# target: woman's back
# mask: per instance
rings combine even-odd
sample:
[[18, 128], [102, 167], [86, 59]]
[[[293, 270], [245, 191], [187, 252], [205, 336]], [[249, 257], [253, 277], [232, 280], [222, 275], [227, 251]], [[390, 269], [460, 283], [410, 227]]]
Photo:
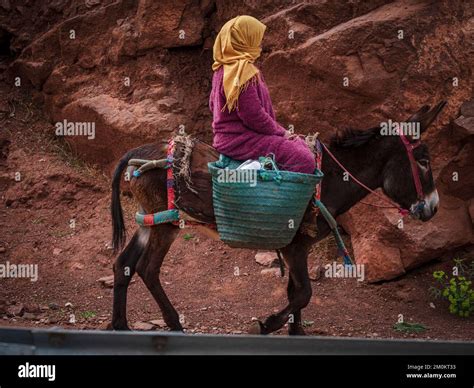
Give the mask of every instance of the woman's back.
[[213, 51], [214, 56], [212, 88], [209, 100], [209, 106], [213, 116], [212, 124], [214, 135], [213, 146], [221, 153], [234, 159], [241, 160], [253, 159], [273, 153], [280, 168], [288, 170], [309, 173], [313, 173], [315, 166], [314, 157], [304, 143], [298, 139], [290, 140], [285, 137], [286, 131], [276, 120], [268, 89], [263, 78], [261, 71], [253, 64], [260, 55], [261, 50], [260, 46], [266, 26], [251, 16], [238, 16], [225, 24], [216, 38]]
[[[260, 107], [271, 119], [276, 120], [272, 106], [270, 95], [261, 73], [258, 74], [255, 79], [248, 83], [239, 97], [236, 109], [231, 111], [224, 109], [226, 102], [226, 98], [223, 86], [223, 69], [222, 67], [213, 73], [212, 88], [209, 101], [209, 106], [213, 115], [213, 127], [214, 133], [242, 133], [246, 130], [253, 130], [253, 128], [246, 127], [240, 116], [246, 117], [250, 115], [242, 110], [252, 108], [250, 113], [258, 118]], [[253, 106], [259, 102], [260, 106]], [[258, 96], [258, 101], [253, 98]], [[283, 134], [280, 130], [277, 134]]]

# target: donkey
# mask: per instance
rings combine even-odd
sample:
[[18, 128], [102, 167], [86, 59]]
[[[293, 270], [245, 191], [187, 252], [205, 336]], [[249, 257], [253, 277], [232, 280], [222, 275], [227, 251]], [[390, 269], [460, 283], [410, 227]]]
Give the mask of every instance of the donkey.
[[[413, 167], [410, 163], [406, 149], [399, 136], [382, 136], [380, 126], [365, 130], [346, 130], [332, 138], [328, 149], [351, 173], [371, 189], [381, 188], [385, 195], [405, 209], [411, 209], [414, 217], [426, 222], [436, 214], [439, 201], [431, 170], [429, 153], [426, 145], [422, 143], [413, 150]], [[129, 330], [126, 315], [127, 290], [132, 277], [136, 271], [158, 304], [166, 324], [173, 331], [183, 331], [178, 314], [168, 298], [160, 282], [160, 268], [171, 245], [177, 236], [180, 227], [173, 224], [161, 224], [153, 227], [139, 227], [114, 264], [113, 318], [109, 328], [115, 330]], [[288, 334], [293, 335], [305, 335], [301, 319], [301, 311], [309, 303], [312, 292], [307, 266], [307, 257], [311, 246], [328, 235], [332, 231], [324, 218], [318, 214], [315, 221], [317, 226], [317, 237], [312, 237], [299, 230], [290, 244], [280, 250], [289, 274], [287, 289], [288, 304], [280, 311], [267, 317], [264, 321], [257, 321], [250, 332], [254, 334], [269, 334], [281, 328], [288, 322]], [[218, 159], [217, 151], [205, 143], [195, 141], [190, 160], [192, 190], [179, 183], [175, 202], [178, 208], [198, 220], [209, 223], [215, 223], [212, 201], [212, 188], [211, 177], [207, 170], [207, 163]], [[321, 200], [334, 217], [347, 211], [369, 193], [353, 181], [343, 181], [341, 169], [323, 149], [322, 168], [324, 175], [322, 183]], [[112, 206], [113, 246], [116, 251], [124, 246], [126, 235], [120, 199], [120, 183], [129, 159], [162, 159], [166, 157], [166, 144], [154, 142], [129, 151], [120, 160], [114, 174], [112, 184]], [[167, 210], [166, 170], [154, 168], [138, 178], [130, 179], [130, 190], [143, 211], [151, 213]], [[432, 109], [426, 105], [406, 121], [418, 123], [421, 134], [425, 131], [443, 109], [445, 102], [441, 102]], [[411, 168], [417, 169], [423, 192], [424, 207], [418, 206], [420, 201]], [[313, 205], [309, 204], [304, 219], [311, 218]], [[179, 162], [180, 152], [177, 148], [174, 163]]]

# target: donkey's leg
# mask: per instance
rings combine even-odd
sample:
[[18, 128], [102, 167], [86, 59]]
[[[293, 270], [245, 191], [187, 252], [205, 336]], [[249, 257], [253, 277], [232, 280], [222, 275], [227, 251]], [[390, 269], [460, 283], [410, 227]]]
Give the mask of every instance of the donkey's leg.
[[289, 335], [305, 335], [301, 320], [301, 310], [307, 306], [311, 298], [312, 290], [307, 267], [307, 260], [308, 254], [312, 245], [317, 239], [298, 233], [291, 245], [284, 250], [284, 258], [289, 268], [293, 270], [289, 279], [287, 291], [290, 304], [293, 308], [291, 312], [292, 319], [289, 320], [288, 331]]
[[126, 310], [127, 306], [127, 292], [129, 284], [135, 272], [136, 265], [140, 257], [145, 250], [149, 233], [148, 229], [140, 228], [136, 232], [126, 247], [117, 258], [113, 266], [114, 272], [114, 283], [113, 306], [112, 322], [109, 328], [116, 330], [130, 330], [127, 324]]
[[179, 315], [169, 300], [160, 282], [159, 276], [162, 263], [171, 245], [175, 239], [179, 231], [179, 227], [169, 224], [162, 224], [151, 228], [149, 242], [146, 251], [137, 264], [137, 272], [153, 296], [160, 308], [165, 322], [170, 329], [174, 331], [182, 331], [183, 329], [179, 319]]
[[[288, 321], [288, 335], [306, 335], [302, 325], [301, 313], [301, 309], [297, 309], [290, 313], [290, 318]], [[296, 290], [291, 276], [288, 283], [287, 293], [289, 302], [295, 298], [295, 292]]]
[[269, 316], [263, 323], [258, 321], [259, 326], [257, 331], [252, 330], [252, 333], [268, 334], [281, 328], [289, 319], [291, 314], [293, 319], [290, 328], [291, 334], [304, 334], [301, 324], [301, 309], [307, 306], [311, 298], [312, 292], [307, 266], [307, 257], [309, 249], [311, 245], [312, 239], [307, 236], [298, 233], [292, 243], [288, 246], [282, 249], [283, 256], [288, 267], [289, 276], [288, 291], [289, 304], [284, 309], [277, 313]]

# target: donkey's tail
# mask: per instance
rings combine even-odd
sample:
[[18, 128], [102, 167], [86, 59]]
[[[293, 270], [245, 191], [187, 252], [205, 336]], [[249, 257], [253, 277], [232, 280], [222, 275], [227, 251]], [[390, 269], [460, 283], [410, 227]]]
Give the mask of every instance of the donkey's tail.
[[122, 174], [133, 154], [133, 149], [124, 155], [120, 160], [115, 170], [112, 181], [112, 191], [111, 210], [113, 233], [112, 242], [112, 246], [115, 253], [123, 247], [126, 239], [126, 232], [120, 198], [120, 185]]

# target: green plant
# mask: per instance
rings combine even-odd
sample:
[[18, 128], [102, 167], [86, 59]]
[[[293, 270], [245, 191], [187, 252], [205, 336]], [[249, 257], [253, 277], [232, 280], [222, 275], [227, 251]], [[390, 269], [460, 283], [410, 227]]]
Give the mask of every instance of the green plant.
[[[472, 282], [464, 276], [452, 276], [451, 278], [443, 271], [434, 271], [433, 276], [439, 287], [432, 287], [430, 290], [434, 297], [441, 297], [449, 301], [449, 309], [450, 313], [458, 315], [461, 317], [468, 317], [474, 310], [474, 291], [471, 286]], [[465, 274], [467, 271], [462, 261], [456, 262], [455, 260], [459, 273]]]
[[417, 323], [399, 322], [395, 324], [394, 324], [393, 328], [397, 331], [402, 332], [416, 332], [416, 333], [425, 331], [428, 328], [422, 324]]
[[184, 233], [183, 239], [186, 241], [188, 241], [192, 239], [193, 237], [194, 239], [194, 235], [186, 233], [185, 235]]
[[80, 313], [81, 318], [87, 319], [95, 317], [97, 314], [96, 312], [92, 311], [85, 311]]

